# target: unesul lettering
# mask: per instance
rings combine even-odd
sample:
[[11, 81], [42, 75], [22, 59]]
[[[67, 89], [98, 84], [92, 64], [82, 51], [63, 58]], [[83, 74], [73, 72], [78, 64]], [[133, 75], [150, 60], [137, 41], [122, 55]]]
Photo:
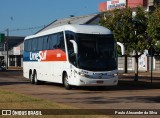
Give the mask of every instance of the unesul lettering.
[[43, 51], [45, 52], [41, 51], [38, 53], [34, 53], [30, 52], [30, 60], [35, 61], [47, 60], [46, 59], [46, 57], [47, 51]]

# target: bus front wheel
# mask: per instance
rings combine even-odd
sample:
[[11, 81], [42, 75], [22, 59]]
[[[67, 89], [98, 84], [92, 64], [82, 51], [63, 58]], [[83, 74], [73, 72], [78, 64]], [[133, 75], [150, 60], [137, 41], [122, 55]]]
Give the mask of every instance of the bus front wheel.
[[70, 84], [69, 86], [68, 79], [68, 75], [66, 73], [64, 76], [64, 87], [68, 90], [70, 90], [72, 88]]

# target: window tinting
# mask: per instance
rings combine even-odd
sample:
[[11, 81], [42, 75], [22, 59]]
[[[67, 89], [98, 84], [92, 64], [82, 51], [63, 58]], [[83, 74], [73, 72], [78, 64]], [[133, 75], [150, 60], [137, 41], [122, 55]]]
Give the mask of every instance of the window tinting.
[[49, 39], [47, 35], [46, 37], [45, 35], [43, 45], [43, 50], [47, 50], [48, 48], [48, 43]]
[[43, 42], [43, 37], [39, 37], [41, 38], [38, 38], [37, 46], [37, 50], [40, 50], [38, 51], [42, 50]]
[[24, 50], [27, 51], [28, 51], [28, 40], [25, 40], [24, 43]]
[[35, 51], [46, 50], [50, 50], [59, 48], [60, 49], [65, 50], [64, 38], [63, 33], [64, 32], [62, 32], [58, 33], [49, 35], [36, 38], [32, 39], [29, 39], [24, 42], [24, 47], [26, 51]]
[[36, 51], [37, 49], [37, 39], [32, 39], [32, 51]]
[[50, 36], [49, 39], [49, 49], [56, 49], [57, 47], [57, 34], [54, 34]]
[[57, 47], [60, 49], [65, 50], [64, 37], [62, 32], [60, 33], [58, 33], [58, 38]]
[[28, 51], [31, 51], [32, 49], [32, 39], [28, 40]]

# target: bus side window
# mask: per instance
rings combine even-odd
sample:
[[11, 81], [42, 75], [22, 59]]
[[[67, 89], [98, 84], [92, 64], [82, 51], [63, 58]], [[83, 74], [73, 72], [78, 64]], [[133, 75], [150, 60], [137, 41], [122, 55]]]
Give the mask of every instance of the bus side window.
[[50, 48], [48, 46], [49, 36], [42, 37], [44, 38], [43, 41], [44, 39], [43, 46], [43, 50], [46, 50]]
[[28, 40], [25, 40], [24, 43], [24, 50], [27, 51], [28, 51]]
[[36, 51], [37, 49], [37, 39], [32, 39], [32, 51]]
[[58, 48], [63, 50], [64, 52], [65, 50], [64, 37], [62, 32], [61, 32], [59, 33], [58, 34], [57, 47]]
[[32, 39], [29, 39], [28, 42], [28, 51], [32, 51]]
[[74, 51], [73, 44], [69, 41], [72, 39], [74, 39], [74, 37], [68, 34], [68, 37], [66, 34], [67, 43], [69, 56], [70, 55], [73, 53], [74, 53]]
[[49, 39], [49, 49], [56, 49], [57, 47], [57, 34], [54, 34], [50, 36]]
[[38, 40], [37, 45], [37, 50], [39, 51], [43, 49], [42, 47], [43, 45], [43, 37], [41, 37], [36, 40]]

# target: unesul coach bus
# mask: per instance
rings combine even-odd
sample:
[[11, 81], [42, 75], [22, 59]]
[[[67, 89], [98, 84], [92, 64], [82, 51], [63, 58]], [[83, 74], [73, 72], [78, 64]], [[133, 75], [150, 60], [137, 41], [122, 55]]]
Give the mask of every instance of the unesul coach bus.
[[[64, 84], [65, 88], [69, 89], [73, 86], [108, 86], [117, 85], [118, 81], [117, 58], [117, 44], [114, 39], [112, 32], [108, 29], [101, 26], [93, 25], [65, 25], [59, 27], [53, 28], [25, 38], [24, 45], [24, 56], [23, 71], [24, 77], [29, 78], [32, 84], [39, 84], [44, 81]], [[124, 46], [119, 43], [123, 51]]]

